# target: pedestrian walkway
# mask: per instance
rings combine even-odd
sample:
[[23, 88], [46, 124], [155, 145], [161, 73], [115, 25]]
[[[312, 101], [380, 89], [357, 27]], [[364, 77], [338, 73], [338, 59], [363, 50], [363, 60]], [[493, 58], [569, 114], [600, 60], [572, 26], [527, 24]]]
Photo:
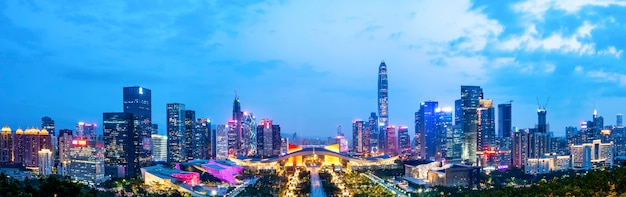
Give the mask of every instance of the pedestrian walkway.
[[310, 173], [311, 181], [311, 192], [310, 197], [326, 197], [326, 195], [321, 184], [317, 167], [312, 167], [314, 168], [309, 168], [311, 169]]

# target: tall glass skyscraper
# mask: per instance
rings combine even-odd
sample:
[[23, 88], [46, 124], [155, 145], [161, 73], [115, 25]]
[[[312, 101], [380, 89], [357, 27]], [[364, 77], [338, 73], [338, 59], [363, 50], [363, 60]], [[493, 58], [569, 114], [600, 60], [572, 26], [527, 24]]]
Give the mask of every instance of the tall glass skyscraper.
[[194, 159], [210, 159], [211, 153], [211, 145], [210, 140], [211, 136], [211, 123], [210, 119], [206, 118], [199, 118], [195, 123], [195, 128], [193, 132], [192, 155]]
[[[112, 113], [103, 113], [103, 128], [105, 151], [104, 161], [107, 175], [111, 175], [114, 177], [123, 177], [127, 176], [134, 177], [139, 169], [135, 169], [136, 163], [135, 147], [133, 142], [133, 138], [135, 131], [135, 126], [134, 124], [135, 120], [133, 114], [121, 112], [114, 112]], [[123, 173], [119, 173], [118, 169], [124, 169]]]
[[185, 110], [185, 120], [184, 122], [185, 126], [185, 130], [184, 134], [185, 138], [185, 150], [186, 150], [185, 154], [186, 160], [192, 160], [197, 158], [194, 158], [194, 134], [195, 126], [194, 124], [196, 119], [195, 114], [196, 116], [195, 111], [191, 110]]
[[[436, 143], [435, 141], [437, 155], [434, 157], [438, 161], [444, 158], [449, 158], [448, 152], [453, 152], [454, 146], [454, 130], [452, 112], [452, 108], [439, 108], [435, 110], [437, 122], [436, 120]], [[462, 142], [457, 142], [460, 144]]]
[[404, 126], [399, 126], [398, 129], [398, 144], [399, 154], [404, 157], [407, 157], [411, 155], [411, 148], [410, 137], [408, 129], [408, 127]]
[[462, 159], [467, 161], [469, 164], [473, 164], [477, 162], [476, 152], [477, 148], [477, 139], [478, 123], [479, 119], [477, 110], [480, 106], [480, 100], [483, 99], [483, 92], [481, 86], [461, 86], [461, 105], [462, 115], [461, 119], [462, 123], [462, 129], [464, 136], [463, 146]]
[[353, 138], [352, 147], [353, 151], [356, 155], [361, 156], [364, 154], [364, 141], [363, 143], [364, 136], [363, 138], [365, 127], [365, 121], [359, 120], [354, 120], [353, 123], [352, 132], [353, 130]]
[[428, 101], [420, 104], [420, 109], [417, 114], [415, 124], [417, 140], [416, 143], [420, 145], [419, 148], [418, 156], [422, 158], [427, 159], [434, 160], [437, 154], [436, 148], [437, 150], [436, 137], [437, 129], [436, 125], [437, 121], [437, 117], [435, 112], [438, 107], [438, 102], [434, 101]]
[[143, 167], [148, 166], [152, 159], [152, 142], [151, 137], [153, 128], [151, 114], [152, 109], [151, 94], [151, 90], [140, 86], [135, 86], [131, 87], [123, 87], [123, 112], [128, 113], [132, 113], [136, 122], [134, 123], [136, 128], [133, 135], [133, 139], [137, 156], [138, 166]]
[[492, 149], [497, 148], [495, 144], [495, 114], [492, 100], [481, 100], [480, 103], [479, 114], [478, 112], [479, 117], [478, 138], [478, 148], [477, 146], [478, 151], [483, 151]]
[[186, 149], [186, 145], [185, 114], [185, 105], [180, 103], [171, 103], [166, 105], [167, 107], [167, 124], [168, 150], [167, 159], [168, 163], [172, 164], [187, 161]]
[[386, 65], [384, 61], [381, 61], [380, 66], [379, 64], [378, 81], [378, 119], [380, 131], [384, 131], [386, 130], [386, 126], [389, 126], [388, 121], [388, 88], [387, 69]]
[[370, 154], [374, 155], [378, 154], [378, 152], [382, 150], [381, 148], [379, 138], [380, 140], [380, 133], [378, 121], [378, 118], [375, 112], [371, 112], [371, 114], [368, 120], [368, 128], [370, 132], [370, 147], [368, 151], [370, 151]]
[[257, 128], [256, 118], [253, 113], [245, 112], [243, 114], [243, 120], [242, 124], [243, 130], [244, 144], [243, 149], [248, 151], [246, 155], [251, 156], [257, 155], [256, 154], [257, 149], [257, 145], [256, 126]]
[[503, 104], [499, 104], [498, 107], [498, 133], [499, 137], [512, 137], [513, 133], [512, 128], [512, 104], [510, 103], [507, 103]]

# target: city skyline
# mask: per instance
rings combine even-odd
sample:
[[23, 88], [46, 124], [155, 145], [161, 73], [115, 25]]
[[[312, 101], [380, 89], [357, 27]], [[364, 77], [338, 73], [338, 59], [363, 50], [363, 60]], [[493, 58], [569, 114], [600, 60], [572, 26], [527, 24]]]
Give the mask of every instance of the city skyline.
[[[626, 107], [614, 103], [621, 103], [626, 76], [619, 69], [624, 43], [613, 42], [622, 36], [620, 21], [626, 20], [626, 16], [614, 14], [624, 10], [623, 3], [593, 2], [568, 4], [560, 1], [546, 4], [533, 4], [534, 1], [512, 2], [457, 1], [450, 3], [432, 2], [399, 3], [393, 6], [366, 4], [341, 12], [302, 2], [236, 4], [222, 3], [195, 5], [117, 5], [116, 1], [98, 5], [67, 4], [65, 8], [48, 2], [43, 4], [10, 2], [0, 3], [0, 23], [4, 28], [0, 43], [0, 71], [5, 74], [0, 80], [0, 102], [4, 110], [0, 114], [0, 121], [14, 129], [40, 126], [41, 117], [48, 116], [56, 121], [56, 129], [73, 129], [78, 121], [101, 124], [102, 113], [122, 110], [122, 88], [137, 85], [153, 90], [153, 122], [160, 125], [160, 135], [166, 134], [166, 103], [182, 103], [202, 117], [209, 117], [214, 124], [226, 124], [231, 115], [233, 91], [238, 89], [242, 110], [254, 113], [258, 119], [267, 118], [281, 125], [281, 132], [289, 133], [297, 132], [299, 136], [333, 136], [338, 125], [349, 129], [354, 118], [367, 119], [370, 113], [377, 111], [376, 77], [380, 61], [384, 59], [388, 68], [390, 125], [413, 127], [414, 114], [424, 100], [438, 101], [440, 107], [454, 107], [454, 100], [459, 99], [460, 85], [480, 85], [486, 98], [493, 99], [495, 105], [512, 101], [512, 126], [531, 129], [537, 122], [537, 96], [542, 103], [549, 97], [547, 120], [556, 135], [564, 136], [566, 126], [579, 126], [580, 121], [591, 120], [595, 106], [607, 125], [615, 124], [615, 115], [626, 112]], [[328, 2], [329, 7], [349, 6], [344, 2]], [[312, 27], [290, 28], [299, 23], [310, 23]], [[307, 13], [312, 7], [321, 9], [319, 13]], [[437, 24], [423, 19], [439, 17]], [[36, 77], [44, 81], [28, 82], [30, 77]], [[598, 17], [594, 12], [600, 12], [606, 16]], [[107, 42], [114, 36], [116, 42]], [[460, 26], [451, 24], [459, 20]], [[309, 36], [316, 39], [301, 39]]]

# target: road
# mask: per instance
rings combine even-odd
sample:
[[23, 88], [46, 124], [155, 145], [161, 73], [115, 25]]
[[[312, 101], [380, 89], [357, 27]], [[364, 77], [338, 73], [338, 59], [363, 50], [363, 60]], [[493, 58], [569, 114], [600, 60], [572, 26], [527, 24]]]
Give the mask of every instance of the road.
[[368, 173], [363, 173], [362, 175], [368, 178], [374, 182], [379, 184], [385, 188], [390, 191], [397, 197], [406, 197], [408, 196], [405, 191], [402, 190], [398, 188], [394, 185], [385, 181], [382, 179], [372, 174]]
[[315, 167], [313, 168], [311, 168], [311, 174], [310, 172], [311, 182], [311, 192], [310, 197], [326, 197], [326, 195], [324, 191], [320, 181], [318, 169]]

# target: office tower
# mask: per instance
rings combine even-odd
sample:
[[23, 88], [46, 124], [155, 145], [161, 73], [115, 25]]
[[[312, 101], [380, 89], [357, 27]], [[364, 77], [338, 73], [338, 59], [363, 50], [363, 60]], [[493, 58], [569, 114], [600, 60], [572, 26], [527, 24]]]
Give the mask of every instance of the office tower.
[[281, 137], [281, 138], [280, 155], [284, 155], [288, 153], [288, 146], [289, 142], [288, 138]]
[[256, 122], [256, 118], [253, 113], [245, 112], [243, 114], [243, 122], [242, 122], [244, 142], [244, 148], [248, 152], [244, 155], [251, 156], [256, 155], [257, 142], [256, 131], [257, 124]]
[[136, 121], [135, 123], [135, 132], [133, 135], [133, 142], [135, 146], [135, 150], [137, 157], [138, 164], [135, 164], [139, 167], [135, 169], [138, 173], [140, 167], [144, 167], [149, 166], [152, 159], [152, 152], [151, 154], [152, 144], [151, 136], [153, 128], [151, 113], [152, 114], [151, 90], [140, 86], [123, 87], [123, 112], [127, 113], [131, 113]]
[[210, 119], [206, 118], [199, 118], [195, 123], [193, 138], [192, 149], [192, 157], [195, 159], [210, 159], [211, 147], [210, 140], [211, 124]]
[[180, 103], [171, 103], [167, 105], [167, 127], [168, 147], [167, 162], [171, 164], [183, 162], [187, 161], [186, 153], [185, 119], [186, 121], [185, 105]]
[[493, 102], [494, 101], [490, 100], [480, 99], [480, 107], [478, 108], [479, 122], [478, 131], [477, 138], [478, 136], [477, 145], [478, 143], [477, 151], [481, 151], [492, 150], [496, 148], [495, 141], [495, 111], [493, 106]]
[[538, 116], [538, 123], [536, 127], [537, 128], [537, 132], [542, 133], [548, 132], [549, 128], [548, 128], [549, 126], [546, 119], [547, 114], [547, 110], [543, 107], [540, 106], [537, 112]]
[[209, 138], [210, 144], [210, 148], [211, 152], [210, 153], [210, 157], [211, 159], [215, 159], [217, 154], [217, 146], [216, 148], [217, 142], [217, 133], [216, 135], [217, 130], [216, 129], [215, 130], [216, 126], [212, 126], [210, 129], [210, 140]]
[[281, 140], [280, 133], [280, 125], [272, 125], [272, 120], [266, 119], [262, 119], [257, 128], [257, 155], [264, 158], [278, 156], [280, 153]]
[[539, 158], [543, 157], [544, 154], [550, 153], [552, 152], [551, 145], [551, 140], [553, 137], [552, 132], [548, 132], [542, 133], [538, 132], [538, 128], [530, 128], [528, 134], [528, 155], [527, 153], [528, 158]]
[[529, 131], [520, 129], [514, 133], [513, 140], [512, 160], [513, 164], [512, 164], [514, 168], [519, 168], [521, 169], [524, 165], [525, 166], [526, 161], [528, 152], [527, 153], [528, 147], [528, 132]]
[[385, 131], [386, 130], [386, 126], [388, 126], [388, 88], [387, 69], [386, 65], [384, 61], [381, 61], [380, 66], [379, 64], [378, 81], [378, 112], [379, 120], [378, 118], [379, 126], [379, 127], [381, 131]]
[[215, 151], [216, 149], [215, 158], [218, 160], [224, 160], [228, 159], [228, 134], [229, 126], [227, 125], [217, 125], [216, 129], [215, 142]]
[[[448, 108], [438, 108], [435, 110], [436, 120], [436, 138], [435, 136], [436, 142], [435, 141], [436, 149], [436, 154], [435, 158], [437, 162], [444, 158], [449, 158], [448, 153], [453, 151], [454, 144], [453, 144], [455, 135], [454, 130], [452, 112], [452, 108], [446, 107]], [[458, 144], [460, 145], [462, 141], [461, 134], [456, 136], [459, 140]], [[460, 153], [460, 146], [459, 146], [458, 152]]]
[[611, 133], [612, 133], [614, 140], [615, 150], [614, 155], [618, 156], [622, 156], [626, 155], [626, 128], [625, 130], [624, 126], [617, 126], [615, 127], [614, 127]]
[[459, 99], [457, 99], [456, 101], [455, 99], [454, 118], [454, 125], [458, 125], [462, 127], [463, 123], [462, 121], [463, 119], [463, 107], [462, 109], [463, 104], [463, 100]]
[[408, 129], [408, 127], [404, 126], [399, 126], [398, 129], [398, 142], [399, 154], [404, 157], [407, 157], [411, 155], [411, 148], [410, 137]]
[[461, 119], [462, 123], [462, 129], [464, 136], [463, 146], [462, 159], [465, 160], [470, 164], [476, 163], [477, 138], [478, 124], [479, 119], [477, 110], [480, 106], [480, 100], [483, 99], [483, 93], [482, 89], [478, 86], [461, 86], [461, 105], [462, 115]]
[[70, 153], [71, 144], [73, 137], [73, 131], [68, 129], [62, 129], [60, 130], [59, 131], [59, 135], [57, 139], [58, 141], [58, 148], [56, 152], [58, 152], [59, 158], [59, 164], [57, 168], [57, 174], [61, 175], [62, 176], [67, 176], [69, 175]]
[[76, 126], [76, 136], [81, 137], [86, 137], [91, 135], [95, 135], [97, 131], [97, 124], [93, 124], [82, 122], [78, 122]]
[[167, 160], [167, 136], [163, 135], [154, 134], [151, 136], [152, 142], [153, 140], [152, 145], [153, 161], [158, 162], [166, 162]]
[[54, 156], [50, 149], [42, 149], [38, 151], [38, 165], [39, 174], [42, 175], [47, 176], [51, 174], [52, 174], [52, 169], [54, 158]]
[[623, 115], [621, 114], [617, 114], [616, 117], [616, 126], [623, 126], [623, 120], [622, 122], [623, 118]]
[[369, 122], [368, 127], [370, 131], [370, 150], [369, 150], [372, 155], [377, 155], [380, 150], [382, 150], [381, 147], [381, 143], [379, 143], [380, 136], [378, 118], [375, 112], [371, 112], [371, 114], [368, 120]]
[[55, 121], [51, 118], [47, 116], [45, 116], [41, 118], [42, 124], [42, 129], [46, 129], [50, 135], [56, 135], [55, 130]]
[[352, 128], [353, 134], [352, 147], [354, 154], [359, 156], [363, 156], [364, 152], [363, 145], [363, 133], [364, 135], [365, 122], [357, 119], [358, 120], [353, 121], [353, 125]]
[[26, 133], [20, 128], [18, 128], [15, 133], [13, 137], [13, 162], [16, 164], [24, 164], [24, 161], [26, 149], [26, 143], [25, 145], [26, 138], [24, 133]]
[[191, 160], [195, 159], [194, 156], [194, 133], [196, 117], [195, 116], [195, 111], [191, 110], [185, 110], [184, 127], [184, 137], [185, 145], [184, 149], [186, 150], [184, 154], [185, 154], [185, 160]]
[[236, 92], [235, 98], [233, 102], [233, 109], [232, 120], [234, 120], [234, 124], [230, 128], [231, 130], [229, 134], [229, 140], [231, 140], [235, 140], [231, 143], [229, 142], [229, 154], [234, 155], [242, 155], [247, 154], [247, 150], [245, 150], [244, 144], [245, 142], [243, 136], [243, 126], [242, 122], [243, 122], [244, 115], [241, 109], [241, 104], [238, 96]]
[[72, 180], [87, 184], [93, 186], [104, 181], [105, 179], [105, 149], [103, 136], [99, 135], [91, 135], [87, 137], [74, 137], [70, 151], [70, 169], [69, 175]]
[[504, 104], [499, 104], [498, 107], [498, 136], [502, 138], [503, 137], [512, 137], [513, 132], [512, 129], [512, 104], [510, 103], [506, 103]]
[[1, 131], [0, 136], [0, 163], [9, 163], [13, 162], [13, 137], [12, 130], [8, 126], [4, 126]]
[[[135, 177], [135, 173], [139, 171], [139, 169], [135, 169], [137, 161], [138, 161], [135, 149], [134, 138], [136, 132], [135, 121], [136, 120], [134, 115], [130, 113], [120, 112], [112, 112], [108, 113], [103, 113], [103, 139], [105, 147], [105, 152], [104, 161], [106, 168], [106, 174], [115, 177], [123, 178], [124, 177]], [[75, 136], [75, 139], [82, 139], [85, 137]]]
[[386, 146], [385, 153], [391, 156], [393, 156], [397, 155], [397, 147], [396, 130], [395, 126], [387, 126], [385, 130], [386, 132], [386, 136], [385, 134], [386, 140]]
[[416, 142], [419, 146], [418, 153], [417, 151], [418, 157], [426, 159], [435, 160], [437, 144], [436, 133], [437, 118], [435, 112], [438, 107], [438, 102], [434, 101], [428, 101], [420, 103], [420, 108], [416, 115], [415, 125], [416, 131]]
[[234, 156], [238, 155], [239, 150], [239, 146], [241, 143], [239, 140], [239, 131], [240, 127], [236, 121], [237, 120], [229, 120], [228, 123], [228, 132], [227, 136], [228, 142], [228, 155], [230, 156]]
[[348, 141], [343, 134], [336, 136], [336, 142], [339, 146], [339, 149], [340, 153], [344, 154], [348, 153], [349, 150], [348, 145]]

